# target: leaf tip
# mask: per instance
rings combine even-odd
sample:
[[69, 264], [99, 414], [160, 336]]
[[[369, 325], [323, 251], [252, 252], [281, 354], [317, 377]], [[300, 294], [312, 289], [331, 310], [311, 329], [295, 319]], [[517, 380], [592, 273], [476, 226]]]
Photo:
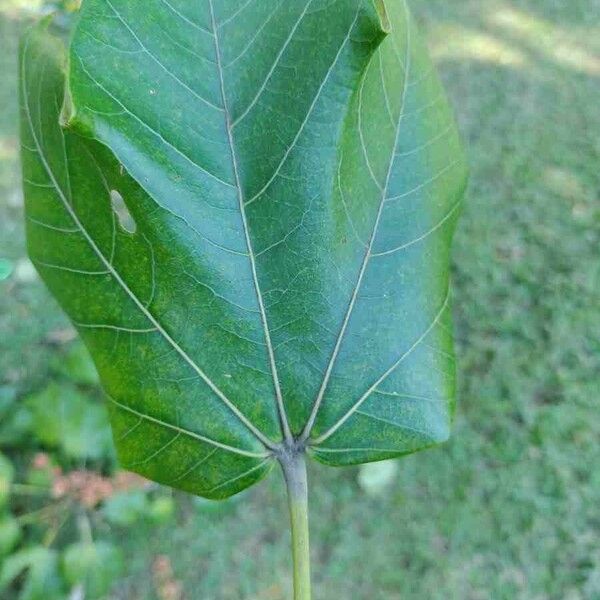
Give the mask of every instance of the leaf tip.
[[392, 29], [391, 24], [387, 10], [385, 0], [371, 0], [376, 12], [379, 19], [379, 23], [382, 31], [386, 34], [390, 33]]
[[76, 116], [76, 111], [71, 92], [69, 82], [69, 78], [65, 76], [65, 82], [63, 102], [59, 118], [59, 123], [61, 127], [69, 127], [73, 122]]

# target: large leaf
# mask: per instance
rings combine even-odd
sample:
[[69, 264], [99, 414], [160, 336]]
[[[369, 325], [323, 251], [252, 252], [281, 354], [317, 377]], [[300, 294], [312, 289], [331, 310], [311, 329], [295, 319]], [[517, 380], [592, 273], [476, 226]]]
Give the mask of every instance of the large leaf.
[[147, 0], [85, 0], [70, 49], [68, 95], [63, 99], [64, 46], [42, 26], [27, 35], [22, 52], [23, 156], [30, 254], [41, 274], [79, 330], [93, 356], [111, 404], [114, 435], [123, 464], [149, 478], [211, 498], [226, 497], [254, 483], [269, 470], [283, 443], [304, 447], [321, 462], [338, 465], [387, 459], [434, 445], [448, 438], [455, 387], [448, 292], [449, 250], [465, 181], [465, 167], [454, 122], [439, 82], [403, 1], [361, 0]]

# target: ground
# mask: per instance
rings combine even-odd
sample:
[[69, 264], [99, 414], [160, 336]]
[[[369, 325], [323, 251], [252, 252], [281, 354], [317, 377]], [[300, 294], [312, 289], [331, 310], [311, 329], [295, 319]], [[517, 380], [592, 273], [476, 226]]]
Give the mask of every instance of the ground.
[[[343, 598], [381, 600], [596, 600], [600, 598], [600, 421], [597, 410], [600, 381], [600, 110], [600, 5], [597, 0], [426, 0], [410, 2], [425, 32], [455, 108], [469, 154], [471, 182], [455, 246], [453, 300], [458, 343], [459, 401], [453, 440], [442, 447], [401, 460], [396, 479], [383, 496], [370, 497], [357, 484], [357, 469], [334, 470], [313, 464], [310, 474], [315, 599]], [[279, 474], [274, 472], [265, 483], [222, 505], [197, 505], [179, 496], [178, 527], [106, 532], [128, 551], [127, 577], [116, 585], [113, 597], [125, 600], [157, 598], [149, 573], [152, 556], [168, 554], [190, 600], [282, 600], [289, 597], [289, 560], [286, 506]], [[24, 12], [8, 0], [0, 0], [0, 262], [0, 269], [13, 272], [0, 286], [0, 386], [24, 394], [43, 386], [49, 376], [52, 349], [47, 334], [68, 325], [26, 262], [17, 166], [16, 37]]]

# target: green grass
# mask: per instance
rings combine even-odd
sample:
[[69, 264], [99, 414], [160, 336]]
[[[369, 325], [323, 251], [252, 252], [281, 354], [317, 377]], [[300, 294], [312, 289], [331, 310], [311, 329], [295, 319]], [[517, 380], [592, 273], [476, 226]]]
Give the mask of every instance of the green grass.
[[[598, 600], [600, 596], [600, 423], [597, 410], [600, 387], [600, 110], [600, 35], [597, 0], [462, 0], [412, 0], [412, 4], [424, 28], [452, 98], [469, 151], [472, 180], [454, 254], [455, 289], [454, 298], [460, 374], [459, 404], [454, 439], [444, 447], [401, 460], [396, 481], [383, 498], [367, 497], [356, 482], [356, 469], [336, 470], [312, 466], [311, 508], [316, 600], [343, 598], [378, 600]], [[282, 600], [290, 597], [287, 516], [280, 476], [274, 473], [266, 483], [221, 506], [197, 504], [181, 496], [178, 526], [149, 534], [148, 530], [108, 532], [131, 556], [127, 578], [116, 588], [115, 599], [156, 599], [149, 573], [152, 556], [168, 553], [190, 600]], [[48, 333], [67, 324], [39, 281], [27, 278], [17, 182], [15, 80], [15, 21], [0, 19], [0, 255], [21, 266], [15, 275], [0, 285], [0, 385], [16, 387], [20, 393], [39, 387], [46, 379], [53, 349], [46, 342]]]

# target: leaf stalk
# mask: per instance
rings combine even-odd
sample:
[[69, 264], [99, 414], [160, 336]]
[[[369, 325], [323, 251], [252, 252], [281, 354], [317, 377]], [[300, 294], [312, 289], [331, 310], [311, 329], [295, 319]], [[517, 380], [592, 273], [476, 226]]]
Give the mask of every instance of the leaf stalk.
[[283, 471], [286, 484], [291, 525], [293, 568], [294, 600], [311, 600], [310, 552], [309, 535], [308, 500], [308, 489], [305, 451], [294, 448], [290, 448], [281, 453], [279, 460]]

